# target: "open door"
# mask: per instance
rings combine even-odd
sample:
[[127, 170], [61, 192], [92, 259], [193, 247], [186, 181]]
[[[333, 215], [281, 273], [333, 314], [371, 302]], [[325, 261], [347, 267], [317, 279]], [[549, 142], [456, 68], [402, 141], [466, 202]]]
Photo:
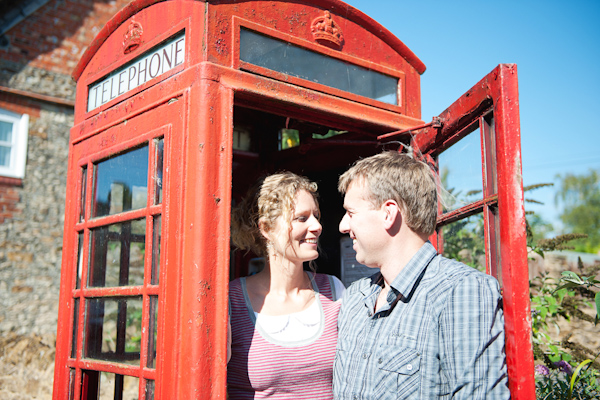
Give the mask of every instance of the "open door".
[[[523, 200], [517, 67], [512, 64], [502, 64], [497, 67], [431, 122], [412, 131], [411, 146], [416, 155], [424, 158], [436, 171], [442, 190], [436, 233], [430, 239], [440, 253], [460, 260], [499, 279], [503, 294], [506, 336], [506, 349], [510, 389], [513, 399], [535, 399], [535, 388], [531, 334], [531, 325], [525, 221]], [[380, 140], [390, 136], [381, 135]]]

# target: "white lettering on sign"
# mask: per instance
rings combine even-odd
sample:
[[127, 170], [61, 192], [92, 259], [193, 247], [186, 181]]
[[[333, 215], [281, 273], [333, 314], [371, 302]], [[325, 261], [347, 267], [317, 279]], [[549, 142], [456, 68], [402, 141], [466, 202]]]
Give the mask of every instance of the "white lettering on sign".
[[176, 37], [144, 54], [125, 66], [112, 72], [101, 80], [90, 86], [88, 94], [88, 103], [87, 112], [91, 111], [112, 100], [132, 90], [182, 64], [185, 60], [185, 34], [183, 33]]

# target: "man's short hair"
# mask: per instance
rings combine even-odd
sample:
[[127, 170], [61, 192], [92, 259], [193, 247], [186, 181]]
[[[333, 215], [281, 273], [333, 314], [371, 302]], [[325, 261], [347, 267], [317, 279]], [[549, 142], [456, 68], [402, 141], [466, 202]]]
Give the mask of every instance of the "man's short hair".
[[434, 175], [429, 166], [423, 162], [414, 159], [407, 155], [392, 151], [387, 151], [355, 162], [351, 168], [340, 176], [338, 187], [340, 193], [345, 194], [352, 182], [363, 183], [369, 191], [367, 200], [370, 200], [375, 207], [380, 207], [386, 200], [393, 200], [397, 202], [404, 213], [405, 222], [415, 233], [430, 235], [435, 231], [437, 216], [437, 187]]

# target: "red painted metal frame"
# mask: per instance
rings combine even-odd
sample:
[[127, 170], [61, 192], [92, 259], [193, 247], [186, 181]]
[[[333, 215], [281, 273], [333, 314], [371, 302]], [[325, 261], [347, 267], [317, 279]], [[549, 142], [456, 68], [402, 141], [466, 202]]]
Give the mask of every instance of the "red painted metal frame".
[[[531, 322], [524, 206], [523, 200], [517, 67], [511, 64], [501, 64], [454, 103], [439, 116], [443, 124], [441, 128], [428, 127], [414, 137], [412, 146], [426, 156], [434, 157], [473, 130], [473, 124], [479, 124], [482, 137], [482, 149], [484, 192], [483, 200], [446, 214], [440, 215], [438, 224], [443, 225], [479, 212], [483, 212], [486, 229], [487, 272], [497, 277], [502, 284], [506, 335], [506, 349], [510, 388], [513, 399], [535, 399], [535, 386], [531, 337]], [[487, 124], [492, 112], [494, 126]]]
[[[318, 9], [329, 10], [333, 13], [342, 15], [343, 18], [354, 21], [359, 25], [371, 32], [377, 37], [388, 44], [393, 51], [399, 54], [421, 74], [425, 72], [425, 65], [410, 49], [386, 28], [365, 14], [339, 0], [311, 0], [313, 1], [305, 1]], [[133, 15], [146, 8], [154, 4], [166, 0], [137, 0], [131, 2], [118, 13], [106, 24], [86, 50], [72, 74], [73, 80], [78, 81], [88, 64], [102, 45], [114, 31]], [[181, 1], [203, 2], [217, 4], [222, 3], [229, 6], [232, 1], [192, 0], [178, 0]]]
[[[420, 75], [426, 68], [406, 46], [375, 21], [339, 0], [273, 1], [237, 2], [233, 1], [135, 0], [118, 13], [104, 28], [90, 46], [72, 75], [78, 80], [75, 123], [71, 133], [68, 186], [73, 189], [67, 196], [54, 392], [54, 399], [66, 399], [72, 390], [78, 399], [82, 368], [99, 369], [117, 373], [122, 372], [156, 380], [156, 399], [225, 398], [225, 351], [232, 167], [232, 113], [234, 104], [260, 104], [260, 108], [342, 129], [346, 127], [375, 135], [424, 125], [420, 118]], [[475, 118], [483, 126], [485, 199], [466, 210], [440, 218], [441, 223], [483, 210], [486, 223], [486, 252], [491, 274], [500, 274], [504, 289], [509, 376], [512, 394], [517, 399], [534, 398], [523, 202], [521, 177], [517, 79], [515, 66], [501, 65], [442, 114], [443, 128], [429, 127], [414, 138], [413, 147], [432, 157], [459, 139]], [[86, 289], [83, 275], [81, 288], [75, 289], [79, 232], [84, 232], [84, 243], [89, 243], [89, 230], [104, 223], [159, 214], [163, 215], [163, 260], [160, 284], [118, 289], [120, 295], [159, 295], [160, 311], [157, 369], [153, 370], [81, 359], [86, 296], [110, 296], [112, 289]], [[249, 18], [267, 30], [276, 30], [279, 24], [290, 23], [290, 36], [303, 43], [310, 40], [310, 18], [303, 24], [294, 19], [308, 9], [316, 15], [328, 9], [350, 34], [338, 58], [351, 62], [359, 59], [405, 76], [402, 89], [405, 98], [401, 110], [313, 85], [302, 86], [302, 81], [288, 82], [237, 70], [235, 21]], [[81, 166], [87, 165], [87, 190], [92, 190], [92, 161], [139, 141], [146, 135], [161, 126], [170, 126], [165, 146], [166, 175], [163, 205], [94, 220], [87, 209], [86, 220], [80, 223]], [[186, 32], [186, 60], [183, 65], [89, 113], [86, 109], [87, 86], [183, 28]], [[150, 38], [128, 56], [118, 55], [127, 25], [132, 18], [143, 22]], [[70, 358], [74, 299], [80, 298], [76, 357]], [[485, 127], [485, 114], [493, 109], [495, 125], [493, 131]], [[487, 145], [493, 136], [500, 153], [494, 158]], [[497, 259], [502, 263], [498, 272], [493, 267]], [[497, 184], [492, 182], [494, 168], [497, 172]], [[499, 255], [492, 253], [499, 242]], [[308, 48], [318, 49], [318, 45], [306, 44]], [[140, 383], [140, 399], [145, 397]], [[74, 380], [71, 367], [77, 370]]]
[[[420, 75], [426, 68], [407, 47], [378, 23], [339, 0], [237, 2], [233, 1], [135, 0], [111, 19], [88, 49], [72, 75], [78, 80], [75, 125], [71, 132], [68, 187], [75, 188], [67, 197], [54, 393], [54, 399], [64, 399], [80, 385], [82, 368], [98, 369], [156, 379], [156, 399], [225, 398], [225, 351], [231, 191], [233, 105], [260, 102], [261, 108], [333, 126], [381, 130], [375, 134], [420, 126]], [[470, 213], [484, 211], [489, 272], [501, 278], [504, 292], [510, 389], [515, 399], [533, 398], [534, 392], [522, 185], [521, 180], [518, 98], [516, 66], [501, 65], [439, 116], [445, 124], [439, 129], [431, 126], [415, 137], [412, 145], [427, 155], [434, 156], [461, 138], [476, 119], [482, 128], [485, 192], [483, 201], [439, 219], [442, 224]], [[120, 295], [159, 295], [160, 308], [157, 370], [82, 360], [81, 345], [85, 319], [85, 297], [111, 295], [111, 289], [74, 289], [79, 232], [84, 231], [84, 242], [89, 244], [89, 229], [104, 223], [162, 212], [164, 261], [159, 285], [118, 289]], [[287, 17], [286, 12], [297, 15], [307, 6], [316, 13], [326, 9], [342, 21], [349, 38], [338, 58], [353, 62], [358, 58], [404, 75], [402, 110], [365, 101], [317, 86], [303, 87], [236, 69], [235, 20], [251, 16], [267, 30], [278, 29], [277, 21], [290, 22], [290, 35], [301, 41], [310, 40], [307, 26]], [[93, 160], [128, 146], [164, 124], [170, 125], [170, 141], [165, 143], [165, 160], [168, 171], [162, 209], [156, 206], [98, 220], [87, 219], [80, 223], [81, 166], [87, 165], [87, 188], [91, 190]], [[186, 62], [176, 69], [89, 113], [85, 111], [88, 85], [182, 28], [186, 30]], [[149, 40], [127, 56], [117, 55], [130, 18], [150, 24]], [[74, 299], [80, 298], [76, 358], [69, 357]], [[493, 109], [495, 128], [486, 127], [486, 114]], [[494, 156], [488, 145], [493, 143], [498, 151]], [[70, 368], [78, 368], [74, 381]], [[369, 43], [370, 53], [365, 51], [363, 43]], [[145, 398], [140, 384], [140, 399]], [[493, 251], [499, 243], [499, 255]], [[501, 268], [495, 270], [498, 258]], [[492, 181], [497, 170], [497, 183]]]
[[[267, 28], [259, 24], [234, 16], [233, 21], [233, 68], [251, 72], [296, 85], [305, 87], [338, 96], [347, 98], [351, 100], [389, 110], [397, 113], [406, 114], [406, 85], [404, 72], [395, 68], [385, 67], [379, 64], [325, 47], [276, 30]], [[240, 28], [245, 28], [262, 33], [272, 38], [287, 42], [306, 49], [337, 59], [394, 77], [399, 80], [398, 97], [398, 104], [394, 105], [357, 95], [338, 89], [271, 70], [245, 62], [240, 60], [239, 54]]]
[[[66, 213], [54, 390], [53, 399], [80, 398], [84, 369], [126, 374], [140, 377], [139, 399], [144, 400], [143, 379], [155, 379], [155, 399], [225, 398], [227, 306], [232, 165], [233, 104], [244, 104], [332, 126], [372, 134], [403, 129], [420, 124], [420, 76], [425, 66], [396, 38], [369, 17], [338, 0], [236, 2], [232, 1], [135, 0], [119, 12], [104, 28], [86, 52], [73, 75], [78, 82], [74, 126], [71, 131], [68, 182]], [[320, 16], [326, 8], [343, 24], [350, 38], [337, 58], [355, 61], [359, 58], [381, 70], [393, 70], [405, 77], [402, 88], [408, 100], [403, 114], [395, 107], [376, 103], [366, 104], [351, 96], [317, 87], [303, 87], [232, 68], [234, 61], [234, 18], [247, 17], [254, 8], [259, 11], [254, 22], [264, 24], [266, 30], [278, 28], [276, 22], [307, 11]], [[83, 232], [84, 243], [89, 243], [90, 228], [156, 214], [162, 215], [161, 275], [159, 284], [119, 288], [86, 288], [86, 267], [80, 288], [75, 289], [79, 233]], [[148, 139], [158, 128], [165, 129], [165, 186], [162, 205], [99, 218], [91, 218], [90, 204], [81, 200], [83, 167], [87, 165], [86, 188], [92, 191], [94, 162]], [[145, 311], [149, 309], [148, 296], [159, 296], [159, 314], [156, 370], [143, 367], [144, 354], [138, 367], [84, 358], [82, 344], [85, 326], [85, 298], [143, 295]], [[90, 112], [86, 108], [88, 86], [182, 29], [186, 35], [186, 59], [184, 64]], [[145, 39], [135, 51], [123, 56], [122, 41], [132, 18], [144, 26]], [[307, 24], [297, 24], [290, 34], [302, 40], [309, 40], [311, 14]], [[77, 298], [79, 302], [75, 355], [71, 357], [74, 305]], [[153, 227], [147, 218], [147, 250], [151, 249]], [[373, 52], [363, 56], [363, 44], [368, 43]], [[79, 220], [81, 204], [86, 206], [86, 218]], [[84, 245], [83, 260], [89, 259], [89, 249]], [[143, 327], [149, 323], [145, 315]]]

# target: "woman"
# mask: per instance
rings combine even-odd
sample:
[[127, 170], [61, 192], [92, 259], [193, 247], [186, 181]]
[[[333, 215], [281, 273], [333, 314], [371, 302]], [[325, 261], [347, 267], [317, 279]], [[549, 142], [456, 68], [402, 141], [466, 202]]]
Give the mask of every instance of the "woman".
[[232, 240], [236, 246], [265, 256], [267, 266], [257, 274], [231, 281], [230, 288], [231, 358], [228, 364], [228, 399], [332, 399], [332, 372], [337, 336], [337, 317], [340, 305], [337, 301], [345, 288], [336, 277], [304, 271], [303, 262], [312, 263], [318, 256], [318, 239], [322, 231], [315, 183], [288, 171], [266, 177], [232, 213]]

